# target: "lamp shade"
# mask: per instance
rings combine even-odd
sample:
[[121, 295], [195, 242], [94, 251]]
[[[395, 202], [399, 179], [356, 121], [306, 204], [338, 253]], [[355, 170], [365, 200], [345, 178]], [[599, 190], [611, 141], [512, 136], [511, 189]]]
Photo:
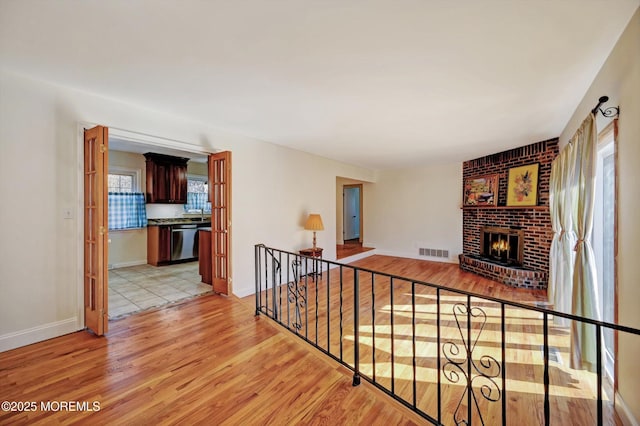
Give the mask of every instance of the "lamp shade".
[[310, 214], [305, 224], [304, 228], [305, 230], [320, 231], [324, 230], [324, 228], [322, 220], [320, 215], [318, 214]]

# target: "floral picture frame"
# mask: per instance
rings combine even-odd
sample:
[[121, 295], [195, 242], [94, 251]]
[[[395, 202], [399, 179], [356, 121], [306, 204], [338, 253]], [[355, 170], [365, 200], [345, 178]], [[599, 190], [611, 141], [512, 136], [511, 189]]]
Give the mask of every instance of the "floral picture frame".
[[463, 206], [470, 206], [481, 207], [484, 206], [496, 206], [498, 197], [498, 188], [499, 174], [489, 174], [491, 175], [476, 176], [465, 179], [463, 187]]
[[519, 167], [510, 168], [508, 175], [508, 184], [506, 206], [536, 206], [538, 199], [539, 162]]

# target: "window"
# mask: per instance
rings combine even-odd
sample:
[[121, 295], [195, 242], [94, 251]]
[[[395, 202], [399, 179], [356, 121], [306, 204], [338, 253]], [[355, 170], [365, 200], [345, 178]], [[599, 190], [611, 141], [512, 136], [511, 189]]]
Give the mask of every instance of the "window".
[[116, 174], [108, 173], [108, 192], [124, 192], [129, 193], [133, 192], [134, 188], [134, 174]]
[[[615, 184], [616, 175], [615, 164], [615, 146], [613, 128], [607, 128], [599, 135], [596, 180], [596, 196], [594, 213], [593, 244], [594, 253], [596, 258], [597, 282], [600, 301], [600, 308], [603, 320], [611, 323], [615, 322], [615, 264], [614, 260], [616, 239], [615, 238], [616, 197]], [[614, 353], [614, 338], [612, 330], [606, 329], [604, 333], [605, 359], [605, 373], [611, 380], [613, 377]]]
[[124, 192], [128, 193], [135, 192], [141, 192], [141, 169], [132, 168], [115, 166], [110, 166], [108, 174], [108, 192]]
[[193, 175], [188, 176], [187, 187], [187, 203], [184, 207], [185, 212], [211, 213], [211, 204], [208, 200], [208, 178], [205, 176], [200, 176]]
[[189, 178], [188, 181], [188, 187], [187, 191], [189, 192], [196, 193], [208, 193], [208, 185], [206, 180], [200, 180]]

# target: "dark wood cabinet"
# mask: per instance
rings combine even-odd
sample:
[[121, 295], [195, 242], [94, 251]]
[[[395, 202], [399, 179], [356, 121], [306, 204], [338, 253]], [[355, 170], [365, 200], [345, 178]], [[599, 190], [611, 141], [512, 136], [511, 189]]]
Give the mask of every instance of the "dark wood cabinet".
[[147, 227], [147, 263], [156, 266], [170, 263], [171, 257], [171, 225], [153, 225]]
[[170, 156], [161, 154], [151, 153], [144, 154], [146, 161], [146, 195], [147, 203], [182, 204], [187, 204], [187, 166], [188, 158]]
[[169, 180], [170, 182], [170, 199], [176, 203], [185, 204], [187, 203], [187, 166], [186, 162], [182, 165], [175, 165], [171, 167]]
[[211, 228], [204, 228], [199, 230], [199, 272], [202, 282], [208, 284], [212, 284], [213, 280], [212, 281], [211, 236]]

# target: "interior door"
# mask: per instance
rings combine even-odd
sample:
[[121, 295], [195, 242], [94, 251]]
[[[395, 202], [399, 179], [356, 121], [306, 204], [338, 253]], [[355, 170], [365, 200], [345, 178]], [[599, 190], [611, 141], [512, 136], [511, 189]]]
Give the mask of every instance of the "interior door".
[[345, 186], [343, 190], [344, 191], [343, 206], [344, 204], [343, 213], [343, 219], [344, 240], [350, 240], [360, 237], [360, 214], [359, 210], [360, 202], [360, 188], [356, 186], [354, 187], [349, 187]]
[[84, 300], [85, 326], [99, 336], [105, 334], [108, 330], [108, 284], [107, 280], [108, 250], [108, 223], [107, 177], [108, 169], [108, 127], [98, 126], [85, 131], [84, 136]]
[[215, 292], [228, 295], [231, 290], [231, 224], [231, 152], [227, 151], [209, 155], [209, 171], [208, 175], [209, 183], [209, 196], [212, 214], [211, 221], [211, 243], [212, 285]]

